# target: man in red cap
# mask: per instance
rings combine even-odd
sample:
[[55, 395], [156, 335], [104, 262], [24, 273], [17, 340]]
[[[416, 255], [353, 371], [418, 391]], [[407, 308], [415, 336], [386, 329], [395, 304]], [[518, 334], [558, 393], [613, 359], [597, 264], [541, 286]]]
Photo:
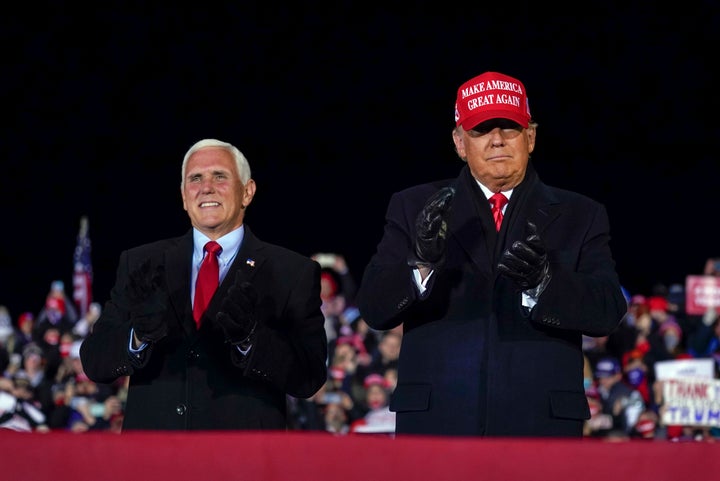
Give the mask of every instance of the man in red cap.
[[618, 326], [627, 309], [610, 248], [609, 222], [605, 206], [583, 195], [543, 184], [529, 160], [536, 144], [537, 126], [531, 115], [525, 85], [513, 77], [490, 70], [466, 82], [457, 91], [453, 140], [457, 154], [464, 163], [458, 177], [406, 188], [390, 197], [383, 236], [363, 275], [356, 302], [366, 322], [375, 329], [386, 331], [402, 324], [404, 333], [398, 368], [398, 382], [389, 407], [397, 413], [397, 434], [579, 437], [590, 414], [583, 386], [582, 336], [606, 336]]

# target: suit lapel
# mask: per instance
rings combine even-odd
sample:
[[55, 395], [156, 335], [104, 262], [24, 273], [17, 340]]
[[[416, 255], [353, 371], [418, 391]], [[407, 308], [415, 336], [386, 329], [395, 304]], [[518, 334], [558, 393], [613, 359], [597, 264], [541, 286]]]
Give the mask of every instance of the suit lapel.
[[[170, 302], [178, 320], [187, 336], [196, 336], [195, 322], [192, 316], [192, 304], [190, 298], [191, 264], [193, 245], [193, 233], [191, 228], [186, 235], [182, 236], [177, 244], [167, 250], [165, 254], [165, 262], [169, 292]], [[213, 296], [204, 315], [205, 318], [212, 319], [216, 315], [229, 288], [236, 281], [238, 274], [245, 280], [251, 282], [267, 258], [263, 255], [264, 245], [251, 231], [246, 224], [243, 241], [237, 254], [224, 279]]]
[[529, 165], [525, 183], [514, 192], [509, 203], [500, 233], [496, 233], [489, 204], [483, 201], [484, 196], [466, 166], [452, 185], [457, 190], [448, 226], [452, 235], [458, 243], [467, 253], [480, 270], [494, 271], [499, 256], [507, 246], [516, 240], [524, 239], [527, 235], [526, 219], [534, 222], [540, 235], [562, 212], [562, 206], [546, 185], [540, 181], [532, 166]]
[[497, 237], [489, 205], [483, 206], [479, 203], [478, 192], [481, 198], [482, 193], [477, 185], [470, 182], [475, 182], [470, 173], [469, 168], [465, 166], [459, 177], [452, 184], [456, 191], [455, 198], [448, 223], [448, 227], [452, 235], [458, 243], [466, 252], [480, 270], [488, 272], [494, 270], [492, 266], [491, 257]]
[[213, 318], [221, 308], [222, 302], [230, 287], [237, 282], [239, 277], [241, 282], [244, 281], [252, 282], [257, 272], [260, 270], [266, 259], [263, 253], [263, 243], [257, 239], [251, 231], [248, 225], [245, 223], [245, 230], [242, 243], [236, 256], [225, 277], [213, 296], [204, 315], [206, 317]]
[[182, 236], [177, 244], [166, 251], [165, 265], [168, 279], [170, 302], [183, 329], [188, 336], [194, 333], [194, 321], [192, 317], [192, 305], [190, 299], [191, 265], [193, 242], [193, 236], [191, 228], [186, 235]]
[[562, 206], [557, 199], [549, 190], [545, 185], [538, 181], [532, 184], [526, 196], [524, 196], [516, 207], [517, 214], [511, 214], [510, 230], [508, 234], [511, 243], [515, 240], [524, 239], [527, 235], [527, 229], [526, 224], [528, 220], [533, 222], [536, 225], [538, 234], [542, 237], [543, 231], [556, 219], [562, 214]]

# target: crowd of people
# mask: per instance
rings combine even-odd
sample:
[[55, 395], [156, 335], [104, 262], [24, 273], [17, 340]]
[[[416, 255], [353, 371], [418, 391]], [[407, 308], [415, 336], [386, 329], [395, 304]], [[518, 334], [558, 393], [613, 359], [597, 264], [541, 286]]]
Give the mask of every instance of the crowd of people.
[[[1, 313], [0, 427], [22, 431], [237, 430], [311, 430], [343, 435], [365, 432], [399, 437], [405, 434], [683, 440], [711, 440], [719, 437], [716, 386], [720, 356], [719, 304], [710, 284], [703, 309], [686, 309], [683, 285], [657, 285], [648, 294], [624, 291], [610, 248], [609, 220], [604, 206], [585, 195], [544, 184], [530, 160], [538, 139], [538, 124], [531, 115], [527, 92], [521, 80], [489, 70], [463, 83], [457, 90], [452, 138], [460, 162], [458, 176], [407, 187], [390, 196], [382, 237], [358, 284], [342, 254], [320, 252], [309, 257], [258, 238], [244, 219], [258, 188], [247, 159], [234, 145], [215, 139], [202, 139], [190, 146], [182, 160], [180, 192], [191, 225], [184, 234], [122, 250], [117, 267], [116, 282], [104, 303], [80, 309], [67, 298], [63, 281], [53, 281], [41, 312]], [[709, 259], [703, 274], [710, 279], [720, 274], [716, 260]]]
[[102, 306], [97, 302], [91, 303], [83, 314], [66, 294], [64, 282], [56, 279], [51, 285], [43, 306], [38, 312], [24, 311], [13, 317], [6, 307], [0, 305], [0, 369], [3, 374], [0, 378], [0, 427], [20, 431], [34, 431], [67, 430], [73, 432], [83, 432], [94, 430], [120, 431], [125, 388], [124, 381], [113, 384], [98, 384], [88, 379], [84, 372], [79, 353], [81, 344], [101, 314]]
[[[584, 435], [589, 438], [642, 439], [677, 441], [710, 441], [720, 438], [720, 428], [666, 425], [662, 421], [662, 382], [656, 379], [654, 363], [674, 359], [710, 358], [715, 360], [716, 374], [720, 365], [720, 320], [714, 308], [702, 316], [686, 315], [684, 286], [678, 284], [658, 285], [645, 294], [627, 294], [628, 311], [619, 329], [605, 337], [584, 337], [585, 368], [585, 389], [592, 417], [586, 422]], [[102, 305], [95, 301], [83, 315], [66, 295], [62, 281], [53, 281], [42, 309], [38, 312], [25, 311], [14, 316], [0, 305], [0, 428], [31, 432], [58, 430], [80, 433], [90, 431], [121, 432], [126, 379], [110, 385], [92, 382], [84, 374], [78, 348], [101, 313]], [[325, 431], [333, 435], [368, 433], [392, 436], [395, 428], [395, 413], [389, 409], [390, 398], [397, 381], [397, 366], [403, 334], [402, 327], [380, 332], [367, 326], [354, 303], [357, 284], [342, 254], [320, 253], [312, 256], [321, 266], [322, 305], [328, 342], [328, 381], [315, 395], [305, 399], [288, 396], [289, 430]], [[720, 275], [709, 259], [704, 275]]]
[[[657, 284], [649, 294], [627, 294], [628, 310], [620, 326], [609, 336], [594, 338], [584, 338], [583, 349], [585, 356], [585, 386], [592, 417], [585, 424], [585, 436], [606, 437], [679, 440], [713, 440], [720, 437], [720, 429], [713, 425], [705, 425], [700, 421], [691, 425], [675, 425], [663, 421], [665, 385], [668, 381], [659, 375], [659, 366], [673, 360], [711, 360], [711, 376], [717, 380], [720, 376], [720, 307], [710, 305], [702, 314], [689, 314], [687, 310], [685, 286], [681, 284]], [[714, 257], [706, 261], [702, 275], [709, 277], [720, 276]]]
[[[101, 303], [93, 302], [85, 313], [80, 314], [78, 306], [66, 295], [64, 283], [58, 280], [52, 282], [43, 306], [38, 312], [26, 311], [14, 317], [4, 305], [0, 308], [0, 428], [31, 432], [62, 430], [74, 432], [101, 431], [121, 432], [128, 386], [127, 375], [110, 384], [94, 382], [85, 374], [80, 356], [80, 345], [92, 330], [103, 309]], [[391, 433], [394, 427], [393, 417], [388, 407], [400, 344], [401, 333], [397, 331], [385, 333], [375, 332], [364, 325], [357, 309], [351, 303], [356, 286], [343, 257], [335, 254], [319, 254], [312, 257], [323, 265], [321, 278], [323, 309], [329, 349], [327, 384], [309, 399], [287, 396], [290, 430], [325, 430], [340, 433], [355, 431]]]

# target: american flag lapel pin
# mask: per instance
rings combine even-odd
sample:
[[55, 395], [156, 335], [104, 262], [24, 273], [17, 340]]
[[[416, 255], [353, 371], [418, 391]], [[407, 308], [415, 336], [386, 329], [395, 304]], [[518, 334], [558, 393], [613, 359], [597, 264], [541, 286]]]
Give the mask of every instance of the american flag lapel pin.
[[250, 266], [251, 267], [255, 267], [255, 261], [253, 259], [249, 258], [246, 260], [246, 264]]

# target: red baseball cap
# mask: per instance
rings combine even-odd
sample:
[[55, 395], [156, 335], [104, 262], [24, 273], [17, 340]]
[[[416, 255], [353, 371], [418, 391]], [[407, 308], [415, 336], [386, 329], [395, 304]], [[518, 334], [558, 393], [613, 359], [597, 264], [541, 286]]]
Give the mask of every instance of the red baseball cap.
[[54, 309], [58, 311], [63, 314], [65, 314], [65, 303], [63, 299], [52, 296], [48, 296], [46, 300], [46, 309]]
[[647, 305], [650, 311], [658, 310], [663, 311], [668, 311], [668, 303], [667, 299], [661, 296], [652, 296], [647, 301]]
[[488, 120], [499, 118], [508, 119], [518, 123], [524, 128], [528, 128], [531, 117], [526, 91], [523, 83], [514, 78], [498, 72], [486, 72], [460, 85], [458, 90], [455, 108], [455, 116], [456, 126], [462, 125], [463, 129], [470, 130], [479, 124]]

